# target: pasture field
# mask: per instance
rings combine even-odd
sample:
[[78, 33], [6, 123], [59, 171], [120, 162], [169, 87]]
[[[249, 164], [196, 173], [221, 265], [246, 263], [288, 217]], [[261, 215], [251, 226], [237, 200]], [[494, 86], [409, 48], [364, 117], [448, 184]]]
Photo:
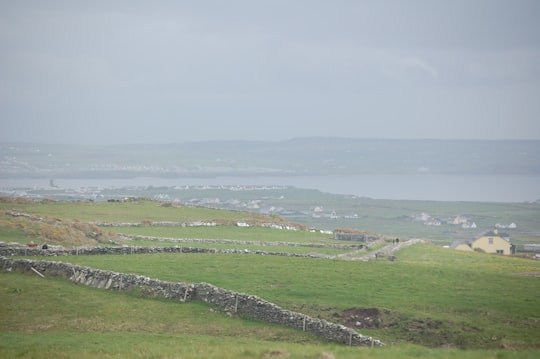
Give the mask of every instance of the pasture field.
[[205, 248], [248, 250], [304, 254], [335, 255], [344, 254], [352, 249], [346, 249], [326, 247], [323, 245], [353, 245], [358, 246], [359, 242], [338, 241], [331, 238], [332, 235], [315, 232], [255, 227], [218, 226], [214, 227], [175, 227], [153, 226], [144, 226], [142, 227], [113, 227], [108, 229], [116, 233], [154, 237], [154, 240], [134, 239], [127, 241], [128, 245], [143, 246], [193, 246]]
[[[336, 243], [332, 238], [332, 234], [322, 234], [317, 232], [286, 230], [269, 228], [253, 227], [220, 226], [208, 227], [181, 227], [149, 226], [142, 226], [140, 227], [112, 227], [107, 229], [113, 232], [167, 238], [190, 238], [213, 239], [224, 239], [240, 241], [284, 242], [305, 243], [314, 243], [327, 244]], [[339, 241], [338, 243], [345, 244], [358, 244], [358, 242], [351, 242]]]
[[[124, 245], [135, 246], [186, 246], [206, 248], [244, 250], [320, 255], [339, 255], [351, 250], [350, 248], [333, 248], [329, 245], [345, 246], [350, 245], [358, 246], [358, 242], [339, 241], [332, 239], [330, 234], [323, 234], [317, 231], [294, 230], [258, 227], [237, 227], [228, 210], [201, 210], [195, 207], [194, 212], [203, 217], [198, 217], [193, 213], [184, 217], [185, 207], [164, 207], [169, 219], [173, 218], [177, 221], [204, 221], [212, 218], [222, 223], [230, 223], [234, 225], [183, 227], [179, 226], [151, 225], [147, 222], [140, 226], [128, 226], [98, 227], [94, 225], [86, 225], [73, 217], [88, 218], [90, 211], [93, 222], [104, 222], [111, 223], [110, 219], [121, 218], [130, 222], [140, 223], [146, 219], [140, 215], [155, 208], [163, 209], [157, 202], [141, 201], [144, 211], [139, 212], [139, 203], [54, 203], [46, 204], [26, 203], [21, 206], [13, 207], [10, 211], [32, 214], [33, 218], [23, 216], [17, 217], [7, 215], [5, 211], [0, 211], [0, 241], [26, 244], [32, 242], [45, 243], [67, 247]], [[287, 224], [282, 219], [271, 216], [250, 215], [236, 221], [249, 219], [257, 223]], [[125, 241], [119, 234], [137, 235], [153, 237], [155, 240], [140, 238]], [[67, 220], [61, 216], [69, 212]], [[100, 233], [99, 238], [91, 233]]]
[[214, 249], [218, 250], [257, 251], [271, 253], [276, 253], [305, 255], [318, 256], [318, 257], [344, 255], [351, 251], [350, 250], [327, 248], [318, 248], [295, 246], [278, 246], [256, 245], [248, 244], [244, 245], [231, 243], [191, 242], [187, 241], [180, 244], [173, 242], [169, 242], [165, 241], [159, 242], [147, 240], [131, 240], [126, 243], [138, 247], [174, 247], [178, 246], [185, 247], [192, 247]]
[[[359, 348], [322, 342], [302, 332], [237, 317], [230, 317], [205, 303], [193, 302], [182, 304], [166, 300], [143, 298], [130, 293], [122, 293], [95, 289], [73, 284], [58, 278], [48, 277], [44, 279], [33, 275], [1, 272], [0, 277], [0, 299], [3, 304], [0, 308], [0, 358], [73, 358], [93, 358], [98, 357], [133, 358], [282, 358], [466, 358], [536, 358], [540, 350], [530, 337], [528, 343], [521, 342], [519, 347], [507, 337], [497, 338], [491, 349], [471, 348], [465, 350], [448, 347], [433, 348], [402, 342], [387, 341], [387, 346], [379, 349]], [[373, 335], [388, 336], [383, 329], [371, 331]], [[493, 335], [482, 328], [482, 336]], [[538, 327], [528, 329], [537, 333]], [[495, 314], [489, 309], [484, 314]], [[483, 325], [488, 319], [476, 324]]]
[[538, 349], [538, 333], [540, 329], [540, 287], [537, 276], [540, 271], [540, 263], [533, 260], [454, 251], [427, 244], [412, 246], [399, 251], [399, 262], [382, 261], [356, 262], [333, 260], [247, 255], [203, 254], [171, 254], [108, 256], [80, 256], [55, 258], [77, 264], [127, 273], [134, 273], [169, 281], [192, 282], [206, 282], [234, 291], [257, 295], [285, 308], [334, 321], [344, 320], [343, 313], [350, 308], [378, 308], [381, 323], [377, 329], [358, 329], [363, 333], [397, 346], [410, 342], [432, 347], [456, 347], [470, 349], [492, 349], [504, 347], [516, 349]]
[[[350, 198], [344, 197], [340, 199], [333, 196], [323, 196], [324, 200], [328, 197], [330, 202], [322, 202], [328, 210], [335, 210], [338, 214], [355, 214], [356, 218], [347, 218], [341, 217], [335, 218], [287, 217], [288, 219], [319, 228], [328, 229], [347, 227], [364, 229], [391, 237], [426, 238], [445, 244], [458, 240], [472, 240], [482, 233], [494, 228], [496, 223], [509, 224], [513, 222], [517, 224], [518, 228], [514, 230], [506, 230], [517, 243], [523, 240], [540, 242], [540, 203], [492, 203], [470, 202], [453, 202], [398, 200], [381, 200], [362, 198]], [[425, 225], [423, 221], [413, 219], [426, 212], [433, 218], [444, 220], [450, 220], [459, 215], [464, 215], [474, 221], [478, 228], [471, 229], [463, 228], [459, 225], [455, 225], [444, 223], [439, 226], [433, 226]], [[306, 206], [299, 201], [295, 206]], [[535, 234], [526, 238], [529, 233]]]
[[[175, 190], [164, 188], [153, 188], [131, 194], [151, 197], [155, 194], [170, 191], [170, 197], [186, 202], [199, 198], [221, 198], [222, 204], [233, 199], [241, 202], [260, 201], [260, 207], [280, 207], [295, 212], [283, 218], [277, 215], [265, 216], [255, 212], [239, 211], [226, 211], [199, 207], [165, 206], [153, 201], [138, 200], [133, 202], [123, 203], [91, 202], [57, 202], [44, 204], [40, 202], [24, 201], [0, 201], [0, 210], [14, 210], [47, 216], [86, 221], [117, 222], [172, 221], [220, 220], [225, 221], [258, 220], [271, 220], [278, 223], [288, 220], [313, 228], [332, 230], [338, 228], [355, 228], [381, 234], [388, 237], [411, 238], [426, 238], [441, 244], [449, 244], [456, 240], [471, 240], [494, 227], [496, 223], [508, 224], [517, 223], [517, 229], [507, 231], [519, 249], [522, 244], [540, 242], [540, 202], [529, 203], [453, 202], [398, 200], [383, 200], [331, 194], [313, 190], [290, 188], [270, 190], [234, 191], [210, 189], [204, 190]], [[425, 212], [435, 219], [448, 220], [454, 218], [458, 215], [465, 215], [476, 223], [477, 229], [465, 229], [458, 225], [444, 224], [440, 226], [426, 226], [424, 222], [413, 219]], [[334, 218], [327, 216], [313, 217], [309, 214], [310, 210], [318, 206], [323, 207], [328, 216], [334, 210], [338, 216]], [[125, 190], [119, 189], [114, 192], [119, 197]]]
[[[224, 189], [178, 189], [163, 187], [137, 189], [133, 194], [151, 198], [157, 195], [167, 194], [168, 198], [188, 203], [206, 198], [220, 198], [220, 204], [209, 204], [229, 208], [227, 204], [232, 201], [243, 203], [256, 201], [261, 208], [285, 208], [289, 213], [283, 215], [288, 219], [311, 227], [332, 230], [336, 228], [352, 228], [363, 229], [392, 237], [427, 238], [449, 244], [456, 239], [471, 239], [492, 228], [497, 223], [507, 224], [516, 223], [518, 228], [510, 231], [511, 237], [519, 239], [529, 233], [534, 233], [535, 241], [540, 241], [540, 202], [528, 203], [509, 203], [453, 201], [399, 200], [376, 199], [346, 195], [331, 194], [315, 190], [290, 187], [286, 188], [257, 190], [235, 191]], [[413, 219], [423, 213], [444, 221], [452, 219], [459, 215], [465, 215], [476, 223], [477, 229], [465, 229], [458, 225], [444, 224], [440, 226], [426, 226], [423, 221], [417, 221]], [[312, 216], [312, 209], [319, 206], [324, 211], [318, 216]], [[121, 189], [114, 189], [110, 194], [118, 196], [127, 192]], [[335, 212], [336, 216], [330, 216], [330, 212]]]
[[[367, 262], [248, 254], [166, 254], [43, 257], [42, 260], [60, 260], [76, 264], [178, 282], [207, 282], [226, 289], [255, 295], [288, 309], [351, 326], [361, 333], [382, 340], [387, 346], [381, 349], [354, 348], [323, 342], [304, 333], [235, 316], [230, 317], [220, 310], [199, 302], [182, 304], [171, 301], [140, 297], [136, 292], [122, 293], [87, 288], [61, 279], [0, 272], [0, 358], [93, 357], [142, 358], [243, 358], [358, 358], [424, 357], [435, 358], [531, 358], [540, 356], [540, 260], [455, 251], [428, 243], [405, 247], [396, 253], [397, 262], [381, 259]], [[0, 211], [16, 211], [56, 219], [55, 226], [67, 225], [89, 232], [97, 229], [82, 222], [217, 221], [245, 221], [287, 223], [281, 217], [203, 208], [177, 207], [144, 200], [129, 203], [0, 201]], [[210, 227], [173, 227], [144, 225], [139, 227], [99, 227], [112, 233], [104, 238], [114, 238], [116, 232], [171, 238], [222, 239], [241, 241], [290, 242], [300, 244], [350, 244], [317, 232], [280, 230], [267, 228], [226, 226]], [[2, 212], [0, 227], [0, 241], [28, 243], [30, 232], [39, 235], [39, 222], [22, 216], [15, 219]], [[347, 250], [298, 246], [262, 246], [207, 242], [192, 245], [198, 247], [260, 249], [279, 252], [341, 254]], [[131, 245], [177, 245], [173, 242], [134, 240], [125, 242]], [[370, 312], [370, 322], [356, 316], [365, 311]], [[80, 245], [69, 241], [69, 235], [65, 246]], [[101, 246], [105, 242], [83, 242]]]
[[265, 217], [254, 213], [235, 211], [229, 211], [198, 207], [172, 206], [164, 205], [158, 202], [147, 200], [139, 200], [117, 203], [84, 201], [76, 202], [63, 201], [45, 202], [37, 202], [25, 200], [20, 201], [12, 200], [2, 200], [0, 204], [0, 210], [20, 211], [26, 213], [73, 220], [118, 223], [127, 222], [166, 221], [174, 221], [223, 220], [238, 221], [263, 218]]

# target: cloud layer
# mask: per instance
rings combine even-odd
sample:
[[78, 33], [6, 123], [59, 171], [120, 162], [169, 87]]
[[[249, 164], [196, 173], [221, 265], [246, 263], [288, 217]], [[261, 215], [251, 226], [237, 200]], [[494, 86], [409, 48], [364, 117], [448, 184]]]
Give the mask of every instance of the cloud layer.
[[245, 139], [272, 140], [303, 136], [332, 136], [398, 138], [540, 138], [540, 24], [540, 4], [536, 1], [353, 1], [230, 1], [117, 1], [113, 2], [33, 1], [1, 2], [0, 7], [0, 141], [128, 143], [144, 142], [157, 143], [220, 139]]

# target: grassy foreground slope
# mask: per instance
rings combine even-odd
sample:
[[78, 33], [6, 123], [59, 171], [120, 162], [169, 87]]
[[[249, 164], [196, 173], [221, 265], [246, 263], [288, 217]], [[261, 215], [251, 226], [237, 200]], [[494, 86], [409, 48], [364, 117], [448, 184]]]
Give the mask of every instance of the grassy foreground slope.
[[399, 261], [350, 262], [333, 260], [247, 255], [219, 255], [215, 254], [197, 255], [168, 255], [95, 256], [60, 258], [69, 262], [122, 272], [135, 273], [170, 281], [206, 282], [235, 291], [257, 295], [287, 308], [334, 321], [344, 321], [346, 310], [353, 308], [378, 308], [379, 328], [369, 329], [360, 328], [361, 332], [394, 344], [413, 342], [435, 347], [446, 346], [469, 348], [496, 348], [502, 346], [517, 348], [537, 348], [540, 325], [540, 288], [537, 276], [540, 271], [540, 263], [532, 260], [453, 251], [430, 245], [416, 245], [398, 252]]
[[359, 348], [320, 342], [301, 332], [235, 317], [230, 318], [202, 303], [179, 304], [171, 301], [142, 298], [130, 294], [99, 290], [76, 285], [60, 279], [48, 278], [44, 279], [26, 274], [0, 273], [0, 299], [3, 304], [0, 308], [0, 358], [160, 358], [361, 358], [535, 358], [539, 350], [506, 350], [496, 349], [480, 350], [432, 349], [408, 344], [390, 345], [381, 349]]
[[301, 348], [298, 344], [310, 344], [309, 352], [314, 354], [331, 349], [335, 346], [321, 344], [309, 336], [298, 331], [237, 318], [229, 318], [205, 304], [197, 302], [180, 304], [171, 301], [140, 298], [130, 294], [96, 290], [73, 284], [61, 279], [37, 277], [13, 273], [1, 273], [0, 278], [0, 358], [94, 358], [98, 357], [133, 358], [198, 358], [207, 357], [212, 358], [259, 357], [267, 351], [275, 351], [291, 346], [286, 350], [297, 351]]
[[[211, 357], [309, 357], [316, 358], [381, 357], [534, 357], [539, 355], [540, 309], [540, 262], [528, 259], [453, 251], [429, 244], [407, 247], [397, 253], [398, 261], [351, 262], [336, 260], [229, 254], [168, 254], [47, 258], [122, 272], [140, 274], [169, 281], [208, 282], [227, 289], [256, 295], [289, 309], [352, 326], [362, 333], [383, 340], [388, 346], [381, 350], [369, 350], [322, 343], [301, 333], [236, 317], [231, 318], [201, 303], [182, 304], [87, 288], [58, 279], [0, 272], [0, 357]], [[15, 210], [36, 215], [100, 222], [178, 221], [228, 218], [232, 221], [249, 220], [249, 214], [196, 208], [180, 208], [163, 206], [155, 202], [142, 201], [133, 203], [0, 203], [1, 211]], [[287, 241], [310, 242], [329, 241], [317, 234], [296, 232], [286, 232]], [[27, 234], [18, 227], [7, 226], [0, 232], [1, 240], [26, 238]], [[228, 240], [244, 228], [223, 227]], [[371, 324], [355, 315], [368, 310], [372, 318]], [[259, 236], [266, 241], [268, 232], [253, 231], [255, 241]], [[208, 235], [212, 237], [220, 236], [219, 231], [212, 230]], [[162, 234], [170, 229], [156, 227]], [[448, 348], [461, 348], [467, 351], [457, 351]], [[237, 237], [246, 239], [244, 232]]]

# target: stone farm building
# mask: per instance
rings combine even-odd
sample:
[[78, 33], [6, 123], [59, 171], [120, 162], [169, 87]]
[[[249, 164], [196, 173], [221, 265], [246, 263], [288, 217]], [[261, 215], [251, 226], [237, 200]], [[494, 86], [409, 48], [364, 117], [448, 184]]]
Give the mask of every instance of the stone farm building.
[[350, 229], [335, 229], [334, 232], [334, 239], [339, 240], [349, 241], [370, 242], [374, 241], [381, 238], [379, 235], [366, 231]]

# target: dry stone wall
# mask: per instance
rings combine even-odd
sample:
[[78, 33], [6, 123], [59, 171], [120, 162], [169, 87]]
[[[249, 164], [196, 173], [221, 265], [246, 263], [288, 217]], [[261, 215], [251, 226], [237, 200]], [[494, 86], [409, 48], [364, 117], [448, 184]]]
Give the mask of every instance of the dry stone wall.
[[182, 247], [178, 246], [174, 247], [138, 247], [134, 246], [112, 247], [84, 247], [68, 249], [45, 249], [25, 247], [4, 247], [0, 248], [0, 255], [5, 256], [60, 256], [83, 255], [125, 254], [141, 254], [164, 253], [217, 253], [219, 250], [208, 248]]
[[267, 322], [295, 328], [311, 333], [326, 340], [354, 346], [384, 346], [382, 342], [371, 337], [362, 335], [350, 328], [324, 320], [310, 317], [301, 313], [289, 311], [256, 296], [239, 293], [220, 288], [207, 283], [186, 283], [168, 282], [137, 275], [102, 270], [55, 261], [37, 261], [26, 259], [14, 259], [0, 256], [0, 266], [5, 271], [37, 272], [44, 276], [59, 276], [67, 278], [71, 281], [95, 288], [124, 291], [134, 289], [145, 295], [162, 297], [182, 302], [193, 300], [200, 300], [222, 308], [228, 312]]
[[122, 239], [131, 240], [138, 240], [136, 239], [159, 242], [184, 243], [188, 242], [197, 243], [228, 244], [243, 245], [272, 246], [306, 247], [319, 248], [326, 248], [350, 250], [366, 249], [368, 246], [361, 244], [357, 245], [346, 244], [348, 245], [331, 243], [303, 243], [293, 242], [271, 241], [273, 242], [265, 241], [251, 241], [241, 240], [219, 239], [209, 239], [187, 238], [173, 238], [149, 236], [125, 234], [121, 234]]
[[69, 249], [45, 249], [25, 247], [0, 247], [0, 256], [60, 256], [83, 255], [93, 255], [120, 254], [124, 255], [133, 254], [177, 253], [211, 253], [234, 254], [247, 254], [272, 255], [294, 257], [317, 258], [334, 258], [331, 256], [316, 254], [307, 254], [284, 252], [278, 252], [257, 250], [239, 249], [224, 249], [204, 248], [179, 246], [171, 247], [139, 247], [135, 246], [113, 247], [85, 247]]

